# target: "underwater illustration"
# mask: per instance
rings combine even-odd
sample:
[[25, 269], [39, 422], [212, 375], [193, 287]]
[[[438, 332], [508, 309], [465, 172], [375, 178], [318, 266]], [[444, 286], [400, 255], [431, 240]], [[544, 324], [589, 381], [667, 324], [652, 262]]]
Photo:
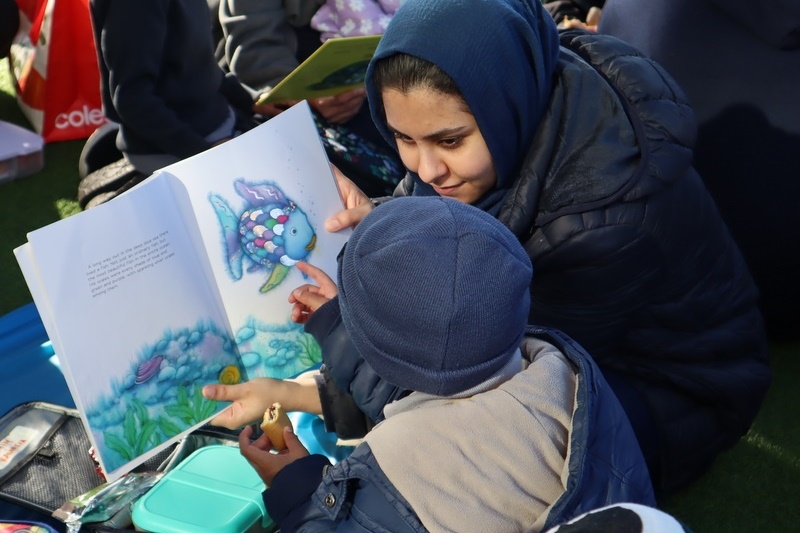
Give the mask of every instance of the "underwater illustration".
[[227, 403], [208, 400], [202, 396], [202, 386], [213, 383], [234, 384], [257, 377], [290, 378], [321, 363], [321, 349], [312, 336], [305, 332], [302, 325], [289, 321], [284, 325], [268, 325], [252, 319], [237, 331], [235, 340], [212, 324], [201, 323], [193, 328], [167, 332], [154, 345], [143, 347], [124, 375], [111, 380], [111, 392], [86, 406], [86, 413], [105, 468], [112, 471], [227, 407]]
[[248, 272], [265, 271], [268, 277], [259, 290], [266, 293], [280, 284], [297, 261], [305, 260], [316, 244], [316, 235], [304, 211], [286, 197], [279, 187], [269, 182], [250, 183], [238, 178], [234, 183], [235, 190], [246, 202], [244, 209], [238, 215], [223, 197], [217, 194], [210, 194], [209, 199], [217, 215], [222, 228], [229, 275], [236, 281], [243, 277], [243, 263], [246, 257], [250, 264]]
[[249, 379], [257, 377], [272, 377], [278, 379], [290, 378], [321, 363], [321, 349], [313, 337], [305, 332], [302, 325], [287, 320], [284, 325], [269, 325], [252, 318], [236, 332], [236, 340], [240, 353], [242, 365]]
[[143, 347], [124, 375], [110, 379], [111, 394], [102, 396], [86, 407], [86, 414], [105, 467], [112, 471], [223, 409], [227, 404], [205, 399], [201, 394], [202, 386], [213, 383], [235, 384], [246, 378], [234, 340], [212, 324], [200, 323], [195, 328], [167, 332], [155, 345]]

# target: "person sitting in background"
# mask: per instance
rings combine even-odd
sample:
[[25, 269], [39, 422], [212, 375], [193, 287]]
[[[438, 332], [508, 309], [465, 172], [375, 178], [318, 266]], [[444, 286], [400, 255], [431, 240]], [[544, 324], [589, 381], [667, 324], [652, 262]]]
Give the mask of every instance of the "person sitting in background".
[[601, 505], [630, 501], [652, 506], [655, 501], [644, 461], [626, 415], [589, 356], [563, 333], [527, 327], [532, 269], [529, 257], [513, 234], [494, 217], [472, 206], [447, 198], [402, 198], [379, 207], [356, 227], [340, 258], [336, 284], [318, 269], [309, 269], [318, 286], [304, 288], [327, 302], [314, 310], [298, 304], [306, 313], [306, 328], [322, 346], [339, 321], [344, 324], [366, 366], [408, 393], [384, 406], [385, 420], [373, 428], [349, 457], [332, 466], [324, 456], [309, 454], [288, 427], [283, 431], [288, 451], [274, 455], [266, 433], [251, 443], [252, 427], [240, 432], [240, 449], [268, 486], [263, 496], [268, 511], [283, 532], [364, 529], [371, 531], [538, 531]]
[[685, 91], [697, 117], [699, 127], [694, 163], [742, 251], [760, 290], [760, 302], [770, 340], [800, 340], [796, 320], [800, 313], [800, 255], [796, 251], [800, 236], [800, 225], [792, 220], [800, 189], [797, 173], [800, 165], [800, 3], [795, 0], [767, 0], [756, 3], [746, 0], [650, 0], [643, 10], [641, 2], [630, 0], [607, 0], [598, 30], [626, 41], [664, 66]]
[[11, 45], [19, 29], [20, 20], [18, 7], [15, 0], [0, 0], [0, 59], [8, 57], [10, 52]]
[[559, 26], [567, 20], [576, 20], [586, 23], [589, 13], [592, 8], [602, 8], [605, 0], [547, 0], [543, 2], [545, 8]]
[[201, 152], [253, 126], [253, 99], [234, 76], [225, 75], [216, 62], [210, 37], [211, 23], [207, 5], [204, 0], [145, 0], [141, 1], [91, 0], [90, 9], [99, 63], [103, 108], [108, 119], [120, 125], [116, 145], [135, 169], [146, 176], [160, 168]]
[[[322, 0], [219, 0], [218, 17], [223, 37], [218, 49], [220, 63], [246, 85], [254, 98], [270, 90], [322, 44], [320, 33], [311, 27], [310, 21], [321, 5]], [[376, 196], [390, 194], [403, 175], [402, 164], [396, 153], [377, 132], [365, 104], [366, 94], [364, 88], [355, 88], [333, 96], [309, 99], [309, 104], [313, 109], [320, 135], [330, 160], [350, 176], [365, 191]], [[268, 118], [276, 115], [296, 102], [258, 105], [255, 111]]]
[[320, 37], [323, 42], [333, 37], [344, 37], [383, 34], [393, 16], [404, 0], [367, 0], [354, 3], [337, 0], [326, 0], [311, 19], [311, 27], [320, 32]]
[[768, 0], [756, 4], [749, 0], [656, 0], [644, 4], [637, 0], [558, 0], [544, 4], [559, 23], [569, 16], [584, 17], [591, 8], [604, 7], [597, 31], [622, 39], [662, 65], [679, 82], [696, 114], [699, 127], [693, 161], [745, 258], [760, 291], [760, 304], [770, 340], [786, 341], [800, 338], [794, 319], [800, 315], [800, 256], [793, 251], [800, 238], [800, 225], [787, 220], [800, 193], [800, 182], [793, 177], [800, 163], [800, 107], [796, 102], [800, 86], [800, 4], [794, 0]]
[[[233, 73], [250, 92], [255, 100], [257, 96], [274, 86], [320, 46], [319, 34], [310, 29], [309, 21], [321, 4], [321, 0], [209, 0], [210, 9], [216, 8], [217, 12], [212, 13], [221, 33], [221, 41], [218, 45], [217, 59], [223, 69]], [[262, 113], [270, 117], [280, 112], [280, 108], [264, 108]]]

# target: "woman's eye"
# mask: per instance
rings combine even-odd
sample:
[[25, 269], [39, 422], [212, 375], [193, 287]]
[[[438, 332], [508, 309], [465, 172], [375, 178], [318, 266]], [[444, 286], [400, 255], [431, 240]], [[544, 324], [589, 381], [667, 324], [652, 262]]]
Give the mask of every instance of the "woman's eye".
[[457, 146], [461, 143], [462, 139], [462, 137], [455, 137], [451, 138], [441, 139], [440, 143], [446, 147], [449, 148], [453, 148]]
[[394, 133], [394, 138], [398, 141], [405, 143], [409, 143], [412, 142], [410, 138], [400, 133]]

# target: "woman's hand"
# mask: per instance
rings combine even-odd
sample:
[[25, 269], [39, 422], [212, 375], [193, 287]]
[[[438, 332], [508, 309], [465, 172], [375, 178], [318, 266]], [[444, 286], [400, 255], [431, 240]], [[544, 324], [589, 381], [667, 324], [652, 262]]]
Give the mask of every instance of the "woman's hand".
[[357, 114], [366, 98], [366, 90], [363, 88], [356, 88], [341, 93], [335, 96], [310, 99], [309, 102], [312, 108], [329, 121], [336, 124], [340, 124], [347, 121]]
[[281, 403], [285, 411], [301, 411], [318, 414], [322, 412], [319, 397], [313, 377], [306, 377], [302, 379], [290, 380], [281, 380], [270, 378], [258, 378], [235, 385], [214, 384], [205, 386], [202, 391], [204, 397], [212, 400], [233, 402], [228, 408], [218, 414], [209, 423], [230, 429], [236, 429], [255, 422], [260, 423], [267, 408], [276, 402]]
[[308, 263], [301, 261], [294, 265], [303, 273], [309, 276], [318, 285], [306, 284], [301, 286], [293, 290], [289, 297], [289, 303], [293, 304], [291, 317], [292, 321], [302, 324], [306, 323], [311, 314], [316, 311], [319, 307], [337, 295], [338, 291], [336, 284], [324, 271]]
[[309, 455], [309, 453], [289, 427], [284, 428], [284, 438], [287, 448], [277, 454], [271, 452], [272, 444], [266, 434], [262, 434], [257, 440], [250, 442], [253, 431], [252, 426], [247, 426], [239, 433], [239, 447], [242, 455], [256, 471], [264, 482], [269, 486], [279, 471], [290, 463]]
[[348, 178], [337, 168], [331, 164], [345, 208], [345, 209], [325, 220], [325, 229], [330, 232], [335, 232], [347, 227], [353, 227], [365, 217], [374, 207], [369, 198]]

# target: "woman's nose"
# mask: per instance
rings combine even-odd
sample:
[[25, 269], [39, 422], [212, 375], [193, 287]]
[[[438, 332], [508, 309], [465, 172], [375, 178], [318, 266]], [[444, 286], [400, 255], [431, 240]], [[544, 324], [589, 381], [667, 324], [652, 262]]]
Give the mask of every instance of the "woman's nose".
[[419, 164], [417, 172], [421, 180], [427, 183], [434, 183], [447, 174], [447, 167], [442, 159], [433, 151], [421, 150], [419, 157]]

